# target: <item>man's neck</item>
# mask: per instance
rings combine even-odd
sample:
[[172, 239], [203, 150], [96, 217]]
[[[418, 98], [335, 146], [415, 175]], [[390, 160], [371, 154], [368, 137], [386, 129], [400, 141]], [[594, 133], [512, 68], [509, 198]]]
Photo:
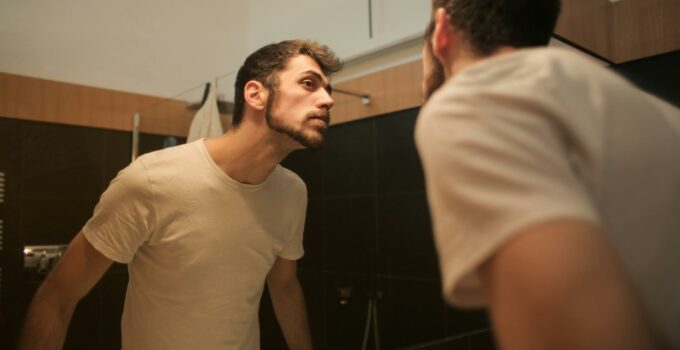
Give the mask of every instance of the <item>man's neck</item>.
[[249, 184], [259, 184], [265, 181], [274, 169], [293, 149], [283, 144], [284, 142], [268, 128], [244, 122], [238, 128], [230, 130], [221, 137], [204, 141], [207, 151], [219, 168], [232, 178], [242, 183]]
[[446, 72], [448, 77], [452, 77], [459, 73], [466, 68], [478, 62], [482, 61], [516, 51], [517, 48], [507, 46], [500, 48], [491, 54], [487, 56], [478, 56], [474, 55], [471, 51], [467, 50], [459, 54], [457, 58], [453, 60], [449, 66], [449, 70], [450, 71]]

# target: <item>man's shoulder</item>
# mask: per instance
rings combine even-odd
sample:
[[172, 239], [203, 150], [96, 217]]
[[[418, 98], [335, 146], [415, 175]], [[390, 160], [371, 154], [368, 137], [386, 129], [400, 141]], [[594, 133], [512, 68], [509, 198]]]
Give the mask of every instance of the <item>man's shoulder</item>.
[[196, 150], [195, 143], [188, 143], [186, 144], [178, 145], [149, 152], [139, 156], [138, 161], [142, 163], [147, 168], [153, 168], [159, 166], [177, 163], [178, 164], [181, 162], [175, 162], [179, 159], [188, 156], [192, 156]]
[[279, 186], [290, 189], [296, 193], [304, 193], [306, 196], [307, 190], [306, 185], [300, 176], [291, 170], [284, 167], [279, 164], [275, 169], [272, 175], [276, 177], [277, 186]]

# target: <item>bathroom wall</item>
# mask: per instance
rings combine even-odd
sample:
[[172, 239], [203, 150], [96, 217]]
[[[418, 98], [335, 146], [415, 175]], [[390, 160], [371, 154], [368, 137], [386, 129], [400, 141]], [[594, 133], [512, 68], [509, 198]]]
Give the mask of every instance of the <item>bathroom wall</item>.
[[612, 66], [613, 70], [622, 75], [634, 83], [642, 89], [663, 99], [671, 103], [680, 108], [680, 51], [677, 51], [660, 55], [634, 61]]
[[[378, 295], [378, 320], [381, 349], [396, 349], [456, 335], [475, 334], [457, 341], [467, 350], [468, 343], [475, 343], [470, 349], [493, 349], [486, 313], [455, 310], [444, 305], [441, 295], [438, 265], [433, 241], [421, 167], [413, 139], [413, 131], [418, 109], [411, 109], [374, 118], [333, 126], [328, 130], [327, 143], [322, 150], [315, 152], [305, 150], [294, 152], [282, 164], [296, 172], [306, 181], [309, 195], [305, 244], [306, 254], [300, 261], [300, 277], [307, 300], [314, 342], [319, 349], [360, 349], [365, 331], [368, 301], [371, 295]], [[284, 343], [269, 305], [263, 304], [261, 315], [263, 327], [263, 349], [280, 349]], [[352, 293], [347, 303], [342, 305], [341, 288], [351, 288]]]
[[[494, 349], [495, 345], [485, 313], [455, 310], [444, 305], [439, 290], [439, 279], [420, 165], [413, 142], [413, 129], [418, 108], [336, 126], [329, 129], [327, 144], [321, 152], [298, 151], [284, 161], [284, 165], [297, 172], [307, 184], [310, 197], [305, 238], [306, 256], [300, 261], [300, 275], [307, 298], [313, 336], [318, 349], [359, 349], [364, 333], [369, 294], [381, 293], [378, 305], [381, 344], [383, 349], [398, 349], [440, 338], [453, 338], [447, 349]], [[612, 66], [612, 70], [622, 75], [644, 90], [680, 107], [680, 51]], [[268, 305], [262, 308], [263, 344], [279, 349], [284, 343]], [[345, 306], [340, 303], [339, 288], [353, 287], [353, 296]]]
[[[24, 278], [22, 249], [24, 245], [67, 244], [90, 216], [100, 195], [117, 172], [129, 163], [131, 150], [131, 133], [125, 132], [4, 118], [0, 118], [0, 170], [6, 174], [6, 202], [0, 205], [0, 220], [4, 221], [4, 240], [1, 254], [3, 286], [0, 317], [0, 348], [12, 349], [28, 304], [41, 280]], [[120, 329], [119, 324], [127, 278], [125, 266], [116, 264], [79, 305], [76, 310], [64, 349], [120, 349]], [[140, 153], [162, 148], [163, 136], [142, 134], [140, 138]]]
[[[417, 110], [413, 109], [380, 117], [335, 126], [330, 129], [326, 147], [319, 152], [299, 151], [292, 154], [283, 164], [300, 174], [307, 184], [310, 197], [305, 240], [306, 256], [300, 261], [300, 278], [305, 292], [314, 342], [317, 349], [359, 349], [363, 339], [369, 295], [378, 293], [378, 315], [381, 349], [395, 349], [453, 335], [480, 331], [472, 337], [463, 337], [459, 342], [479, 344], [475, 349], [487, 349], [491, 341], [484, 313], [456, 311], [444, 306], [440, 295], [438, 271], [419, 161], [413, 144], [412, 133]], [[4, 289], [0, 322], [2, 348], [11, 348], [20, 328], [25, 311], [41, 280], [24, 280], [21, 249], [25, 245], [68, 243], [89, 217], [101, 193], [118, 171], [129, 163], [131, 134], [124, 132], [4, 118], [0, 118], [0, 169], [7, 174], [7, 202], [0, 209], [4, 222], [5, 239], [2, 254]], [[116, 264], [76, 309], [64, 349], [118, 349], [120, 344], [120, 321], [127, 278], [126, 266]], [[265, 292], [261, 309], [262, 349], [282, 349], [285, 343], [275, 320], [269, 299]], [[162, 148], [163, 136], [142, 135], [140, 153]], [[339, 288], [350, 287], [352, 292], [345, 305], [341, 304]]]

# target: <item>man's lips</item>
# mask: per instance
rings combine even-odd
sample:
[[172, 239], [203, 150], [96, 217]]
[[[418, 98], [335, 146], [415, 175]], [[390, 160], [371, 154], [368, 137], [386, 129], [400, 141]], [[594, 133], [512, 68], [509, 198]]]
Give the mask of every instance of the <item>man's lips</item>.
[[313, 115], [315, 116], [311, 116], [310, 119], [317, 119], [322, 120], [327, 126], [330, 122], [330, 117], [326, 115]]

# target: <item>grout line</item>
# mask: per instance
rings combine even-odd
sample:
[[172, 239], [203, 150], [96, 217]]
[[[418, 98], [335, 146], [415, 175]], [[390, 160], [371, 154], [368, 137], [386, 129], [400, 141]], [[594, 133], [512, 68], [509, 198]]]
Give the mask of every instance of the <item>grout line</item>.
[[445, 343], [456, 340], [462, 339], [468, 337], [468, 349], [472, 348], [471, 347], [471, 337], [476, 335], [491, 331], [491, 328], [482, 329], [465, 333], [458, 334], [453, 336], [445, 337], [438, 340], [433, 341], [417, 345], [399, 349], [400, 350], [414, 350], [425, 349], [430, 346]]
[[[377, 193], [373, 201], [374, 210], [373, 216], [374, 222], [374, 263], [374, 290], [372, 292], [376, 294], [383, 292], [378, 275], [379, 275], [380, 253], [380, 245], [379, 234], [380, 230], [379, 221], [379, 210], [380, 208]], [[373, 176], [373, 188], [376, 193], [378, 192], [379, 183], [378, 174], [378, 134], [379, 134], [377, 122], [374, 118], [371, 123], [373, 130], [372, 146], [373, 156], [372, 168]]]

